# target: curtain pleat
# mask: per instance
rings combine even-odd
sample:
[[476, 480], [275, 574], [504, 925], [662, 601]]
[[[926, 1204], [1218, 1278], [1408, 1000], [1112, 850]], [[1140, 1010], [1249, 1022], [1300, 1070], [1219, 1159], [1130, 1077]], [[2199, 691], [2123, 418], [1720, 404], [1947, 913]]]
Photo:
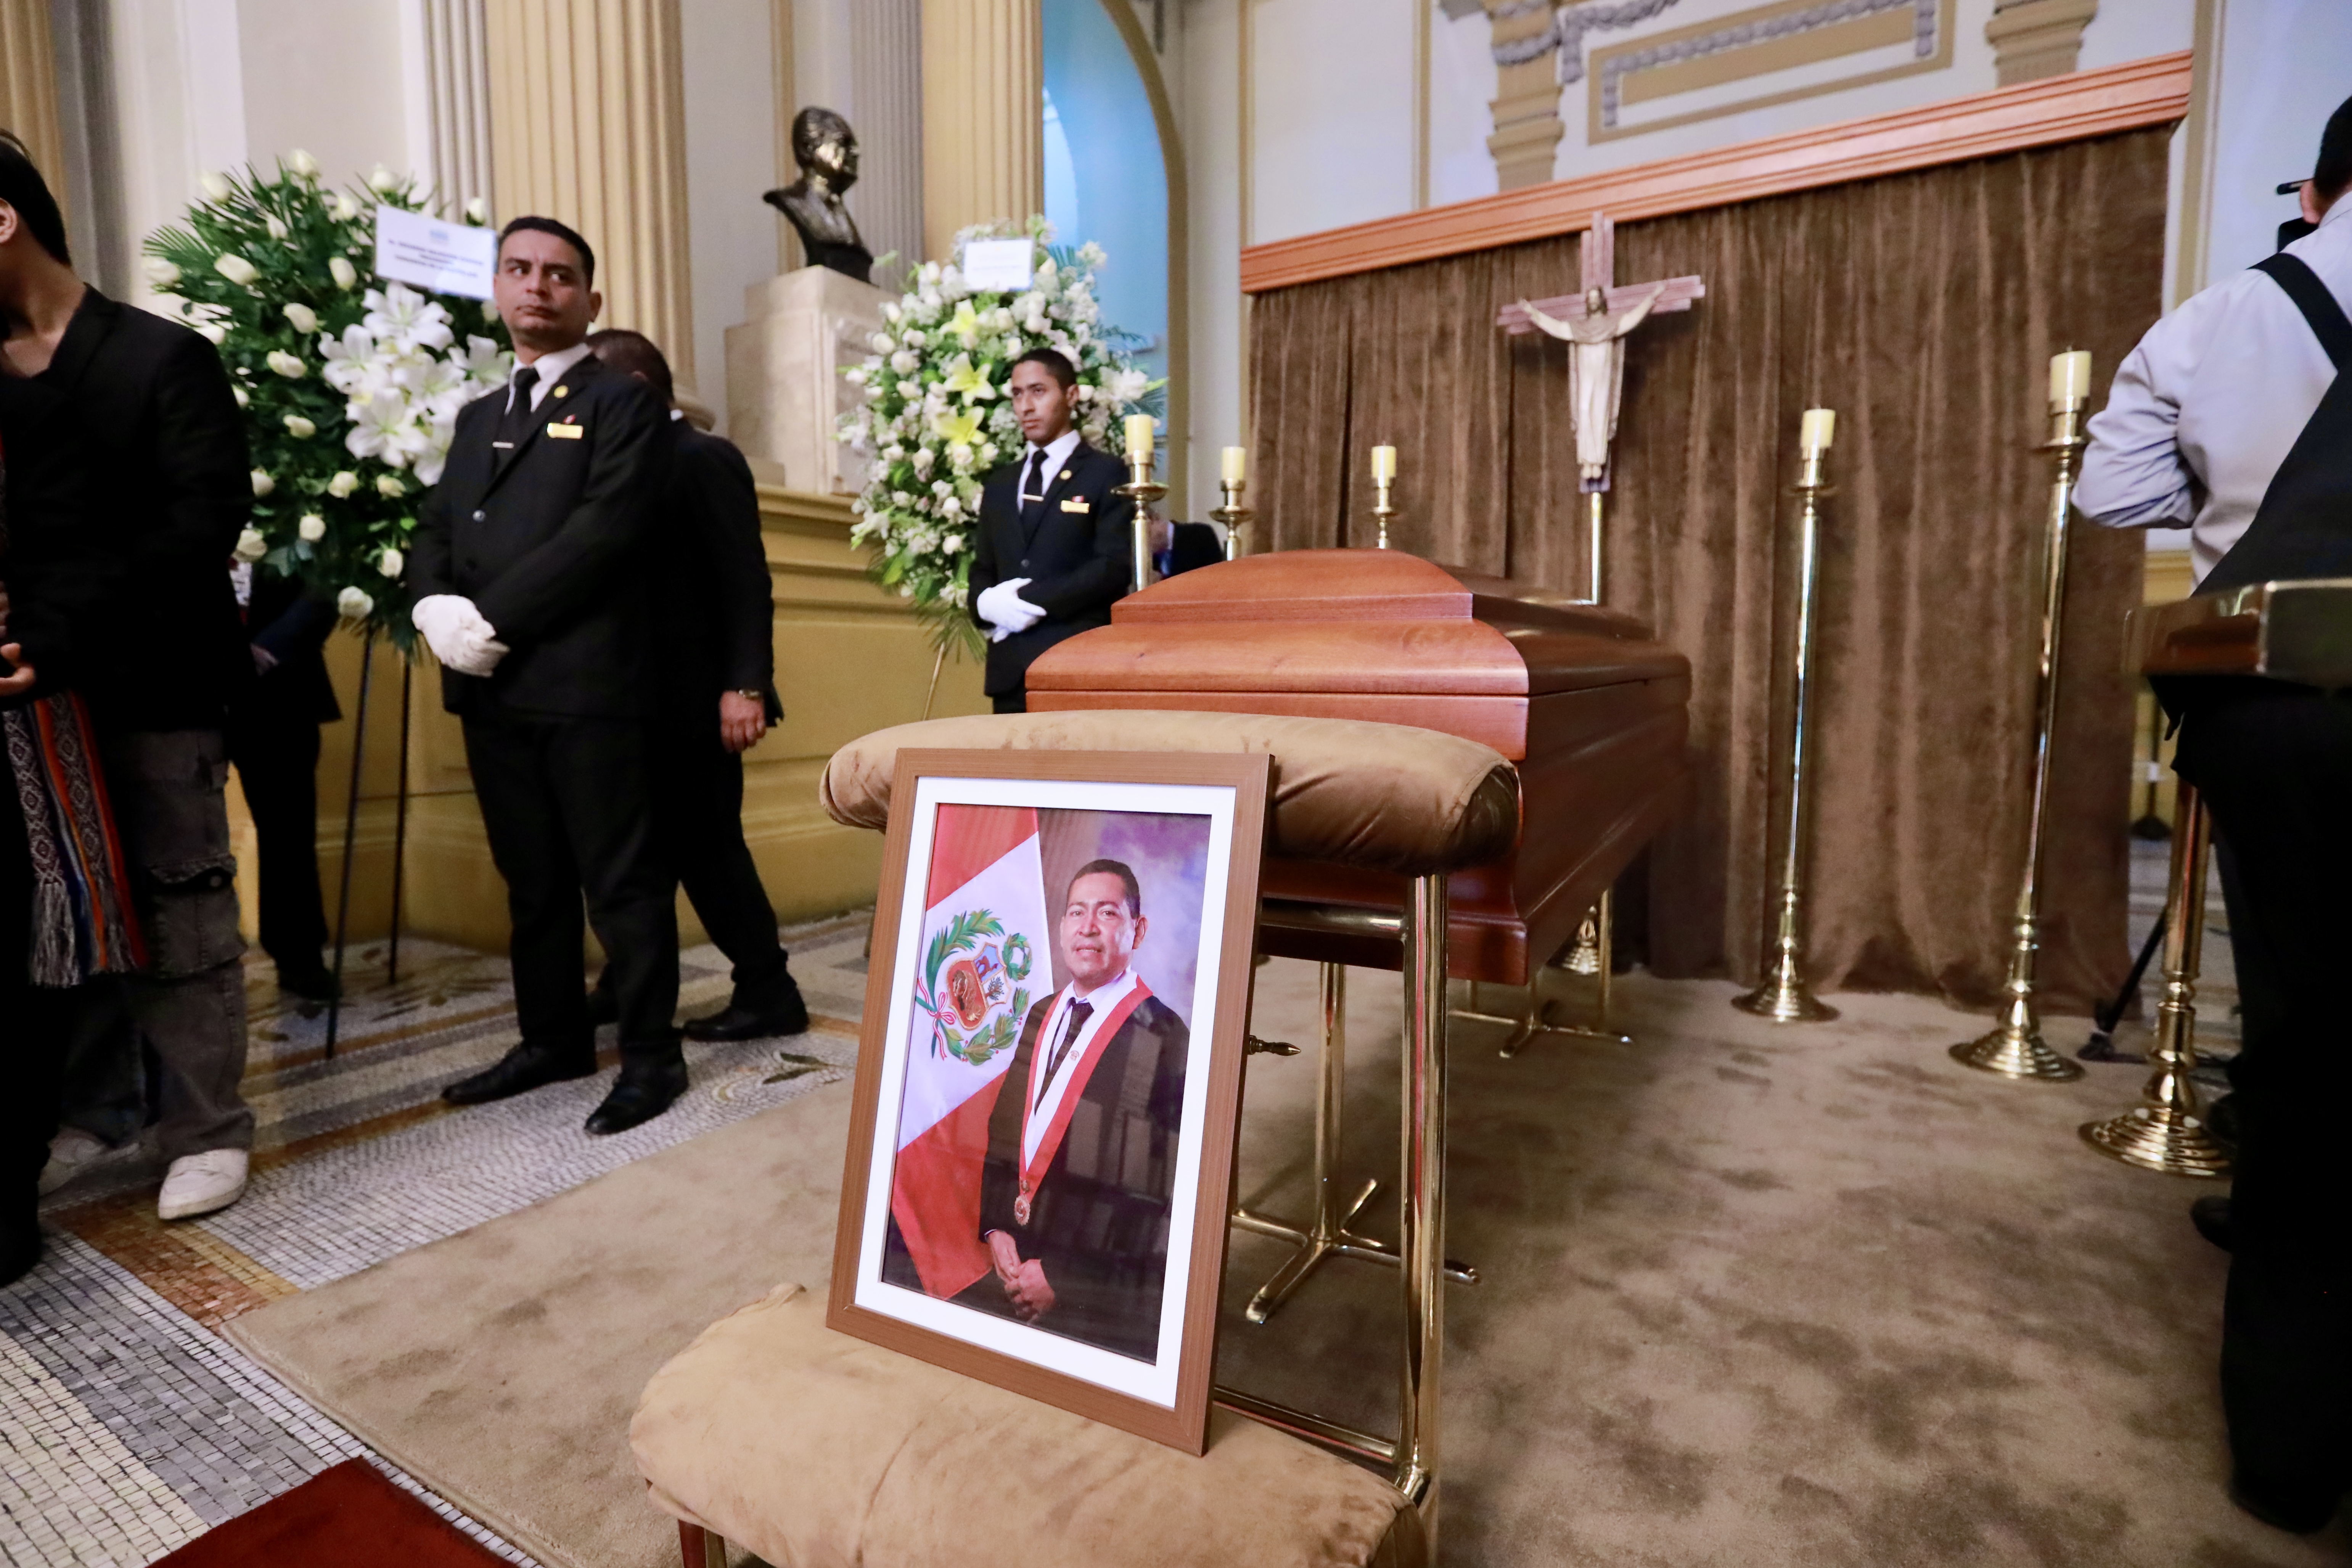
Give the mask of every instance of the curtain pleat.
[[[2025, 832], [2047, 494], [2045, 363], [2059, 350], [2090, 349], [2101, 386], [2160, 310], [2168, 137], [2152, 130], [1620, 226], [1615, 239], [1621, 281], [1699, 273], [1707, 296], [1689, 311], [1654, 319], [1632, 337], [1608, 521], [1607, 602], [1643, 616], [1694, 663], [1691, 743], [1700, 782], [1691, 809], [1653, 845], [1637, 898], [1650, 963], [1665, 975], [1758, 975], [1788, 748], [1795, 552], [1791, 498], [1799, 414], [1818, 405], [1840, 413], [1823, 530], [1808, 970], [1823, 989], [1929, 991], [1972, 1008], [1991, 1003], [2002, 980]], [[1255, 468], [1273, 549], [1372, 542], [1368, 449], [1400, 447], [1400, 548], [1556, 591], [1581, 591], [1584, 557], [1564, 344], [1494, 327], [1500, 306], [1574, 288], [1580, 242], [1572, 236], [1284, 289], [1254, 301], [1251, 354]], [[2139, 597], [2144, 541], [2074, 521], [2047, 836], [2040, 976], [2045, 1006], [2078, 1013], [2112, 990], [2125, 971], [2133, 681], [2120, 668], [2124, 614]]]

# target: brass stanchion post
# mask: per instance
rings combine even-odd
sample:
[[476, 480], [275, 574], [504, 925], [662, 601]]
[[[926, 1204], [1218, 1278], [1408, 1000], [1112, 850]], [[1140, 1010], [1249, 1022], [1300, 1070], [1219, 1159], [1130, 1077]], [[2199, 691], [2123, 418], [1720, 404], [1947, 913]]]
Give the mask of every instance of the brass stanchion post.
[[1402, 1421], [1391, 1479], [1401, 1492], [1422, 1510], [1433, 1561], [1436, 1554], [1438, 1500], [1436, 1489], [1443, 1339], [1448, 909], [1445, 877], [1439, 874], [1416, 878], [1410, 890], [1403, 953], [1407, 1038], [1402, 1065], [1403, 1140], [1400, 1218], [1402, 1303], [1407, 1322], [1401, 1391]]
[[1837, 1016], [1837, 1011], [1813, 996], [1802, 971], [1803, 920], [1803, 868], [1809, 819], [1806, 795], [1812, 656], [1818, 605], [1820, 501], [1834, 491], [1824, 478], [1825, 458], [1834, 432], [1834, 411], [1820, 409], [1806, 412], [1802, 426], [1801, 473], [1793, 490], [1801, 500], [1798, 620], [1794, 662], [1793, 711], [1788, 795], [1774, 937], [1763, 983], [1755, 990], [1736, 999], [1733, 1005], [1779, 1023], [1827, 1020]]
[[2164, 985], [2149, 1060], [2155, 1068], [2145, 1088], [2141, 1105], [2113, 1118], [2083, 1125], [2080, 1135], [2096, 1150], [2122, 1162], [2159, 1173], [2195, 1177], [2227, 1175], [2231, 1162], [2205, 1125], [2192, 1076], [2196, 1065], [2194, 994], [2200, 962], [2206, 884], [2210, 847], [2210, 826], [2194, 785], [2178, 781], [2173, 825], [2163, 961]]
[[1392, 503], [1392, 490], [1397, 470], [1397, 454], [1394, 446], [1375, 446], [1371, 455], [1371, 472], [1376, 492], [1375, 503], [1371, 510], [1378, 527], [1376, 548], [1382, 550], [1390, 549], [1389, 526], [1400, 513]]
[[2035, 739], [2024, 862], [2015, 907], [2002, 1011], [1997, 1026], [1980, 1037], [1951, 1047], [1950, 1055], [1964, 1065], [2013, 1079], [2060, 1081], [2080, 1078], [2083, 1068], [2049, 1047], [2041, 1037], [2035, 995], [2040, 893], [2038, 879], [2056, 707], [2071, 500], [2079, 455], [2086, 443], [2082, 428], [2091, 374], [2088, 353], [2072, 351], [2053, 357], [2051, 367], [2050, 437], [2042, 447], [2054, 459], [2046, 530]]
[[1251, 531], [1255, 513], [1242, 502], [1246, 482], [1240, 475], [1236, 459], [1241, 448], [1227, 448], [1226, 453], [1226, 475], [1220, 482], [1223, 503], [1209, 511], [1211, 519], [1225, 526], [1224, 553], [1227, 560], [1234, 560], [1252, 552]]

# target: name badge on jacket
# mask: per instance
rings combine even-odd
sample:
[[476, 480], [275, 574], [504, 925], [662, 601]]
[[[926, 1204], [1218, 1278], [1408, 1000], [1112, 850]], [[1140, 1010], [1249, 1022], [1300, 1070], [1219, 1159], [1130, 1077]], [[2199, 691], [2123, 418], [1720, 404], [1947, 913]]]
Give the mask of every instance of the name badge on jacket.
[[1064, 499], [1060, 503], [1060, 510], [1065, 512], [1087, 513], [1091, 509], [1091, 501], [1079, 498]]
[[551, 438], [569, 439], [579, 439], [584, 437], [585, 427], [571, 421], [552, 423], [546, 426], [546, 432]]

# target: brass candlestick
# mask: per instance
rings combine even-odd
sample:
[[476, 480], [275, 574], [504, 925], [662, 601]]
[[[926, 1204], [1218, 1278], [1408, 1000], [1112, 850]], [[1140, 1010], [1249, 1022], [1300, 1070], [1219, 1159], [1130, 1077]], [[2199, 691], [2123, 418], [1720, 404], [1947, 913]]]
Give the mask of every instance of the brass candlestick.
[[1837, 1011], [1812, 995], [1801, 967], [1804, 928], [1802, 876], [1808, 825], [1806, 796], [1811, 672], [1817, 614], [1820, 501], [1834, 491], [1823, 476], [1827, 445], [1808, 441], [1803, 450], [1800, 476], [1792, 490], [1800, 500], [1800, 584], [1788, 799], [1775, 934], [1763, 983], [1755, 990], [1736, 999], [1733, 1005], [1779, 1023], [1827, 1020], [1838, 1016]]
[[1375, 478], [1376, 496], [1375, 504], [1371, 510], [1378, 525], [1377, 549], [1385, 550], [1390, 548], [1389, 523], [1401, 513], [1391, 502], [1394, 478]]
[[1226, 526], [1225, 558], [1230, 561], [1250, 553], [1250, 530], [1255, 512], [1242, 503], [1246, 481], [1240, 479], [1221, 479], [1223, 504], [1210, 510], [1209, 517]]
[[1131, 552], [1132, 592], [1140, 592], [1150, 584], [1152, 578], [1152, 559], [1150, 509], [1167, 494], [1167, 487], [1153, 481], [1153, 450], [1148, 448], [1129, 451], [1130, 482], [1114, 489], [1112, 493], [1129, 498], [1135, 505]]
[[2058, 673], [2071, 500], [2079, 455], [2086, 444], [2083, 429], [2086, 385], [2050, 402], [2051, 437], [2040, 449], [2053, 454], [2053, 463], [2046, 531], [2040, 655], [2037, 671], [2037, 714], [2025, 859], [2015, 907], [2002, 1011], [1998, 1025], [1984, 1036], [1951, 1047], [1950, 1055], [1966, 1066], [2015, 1079], [2062, 1081], [2082, 1077], [2081, 1066], [2050, 1047], [2041, 1037], [2035, 993], [2040, 897], [2038, 873], [2045, 816], [2051, 751], [2058, 694]]
[[1604, 507], [1602, 491], [1596, 489], [1587, 493], [1589, 561], [1588, 565], [1589, 602], [1597, 605], [1603, 603], [1604, 533]]
[[2142, 1104], [2112, 1119], [2084, 1124], [2080, 1135], [2095, 1149], [2119, 1161], [2159, 1173], [2203, 1178], [2227, 1175], [2232, 1163], [2205, 1125], [2192, 1077], [2197, 1062], [2194, 1042], [2196, 980], [2200, 965], [2210, 826], [2195, 788], [2183, 780], [2177, 784], [2163, 959], [2164, 985], [2149, 1060], [2155, 1069], [2145, 1087]]

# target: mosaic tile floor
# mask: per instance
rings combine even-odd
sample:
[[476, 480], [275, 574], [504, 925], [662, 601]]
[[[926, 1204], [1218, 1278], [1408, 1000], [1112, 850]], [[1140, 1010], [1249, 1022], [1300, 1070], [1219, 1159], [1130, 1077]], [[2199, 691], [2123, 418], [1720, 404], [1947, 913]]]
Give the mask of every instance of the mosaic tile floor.
[[[247, 970], [251, 1052], [245, 1089], [259, 1118], [251, 1187], [242, 1202], [219, 1215], [165, 1226], [153, 1217], [158, 1163], [137, 1153], [89, 1173], [43, 1204], [50, 1248], [31, 1276], [0, 1293], [0, 1564], [135, 1568], [350, 1457], [369, 1458], [494, 1552], [520, 1563], [530, 1560], [418, 1486], [247, 1360], [215, 1331], [239, 1313], [522, 1207], [675, 1143], [793, 1097], [851, 1069], [865, 977], [863, 917], [786, 932], [814, 1026], [794, 1039], [686, 1047], [694, 1087], [668, 1114], [621, 1136], [591, 1140], [579, 1128], [612, 1082], [609, 1028], [604, 1074], [459, 1112], [437, 1099], [442, 1085], [495, 1059], [516, 1040], [505, 961], [413, 939], [402, 942], [398, 983], [387, 983], [383, 943], [352, 952], [334, 1056], [326, 1058], [326, 1010], [278, 994], [271, 967], [257, 956]], [[683, 955], [681, 1012], [691, 1016], [722, 1005], [729, 990], [724, 959], [707, 946]]]

